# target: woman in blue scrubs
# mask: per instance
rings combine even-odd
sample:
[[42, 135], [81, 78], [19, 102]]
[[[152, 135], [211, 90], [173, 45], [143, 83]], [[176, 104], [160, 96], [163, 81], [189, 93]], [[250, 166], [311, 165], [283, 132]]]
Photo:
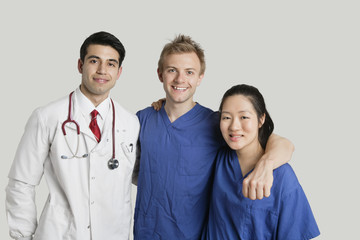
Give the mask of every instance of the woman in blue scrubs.
[[302, 188], [291, 166], [287, 163], [273, 171], [274, 181], [270, 197], [260, 200], [251, 200], [243, 196], [242, 184], [245, 177], [251, 172], [255, 165], [264, 153], [266, 143], [273, 130], [274, 125], [266, 108], [264, 100], [260, 92], [254, 87], [246, 85], [238, 85], [229, 89], [224, 95], [220, 107], [221, 118], [220, 127], [222, 134], [228, 146], [220, 150], [217, 157], [216, 168], [208, 224], [203, 233], [203, 239], [232, 239], [248, 239], [255, 240], [280, 239], [289, 240], [312, 239], [320, 234], [309, 204]]

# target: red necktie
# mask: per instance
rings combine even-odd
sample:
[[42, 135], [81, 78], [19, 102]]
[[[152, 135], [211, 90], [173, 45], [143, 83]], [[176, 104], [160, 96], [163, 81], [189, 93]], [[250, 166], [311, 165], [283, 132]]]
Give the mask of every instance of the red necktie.
[[99, 143], [101, 138], [101, 133], [99, 127], [97, 123], [97, 118], [96, 120], [98, 113], [98, 111], [97, 110], [93, 110], [91, 113], [92, 120], [91, 121], [89, 127], [95, 136], [96, 139]]

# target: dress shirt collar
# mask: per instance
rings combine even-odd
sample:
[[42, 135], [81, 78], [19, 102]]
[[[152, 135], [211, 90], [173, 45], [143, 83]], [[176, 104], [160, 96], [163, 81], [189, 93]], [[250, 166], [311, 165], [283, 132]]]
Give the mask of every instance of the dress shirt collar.
[[76, 99], [80, 108], [81, 112], [82, 112], [86, 119], [91, 119], [91, 112], [95, 109], [98, 111], [100, 116], [102, 120], [104, 120], [108, 113], [110, 108], [110, 97], [108, 97], [96, 107], [93, 104], [81, 91], [80, 88], [77, 88], [76, 91]]

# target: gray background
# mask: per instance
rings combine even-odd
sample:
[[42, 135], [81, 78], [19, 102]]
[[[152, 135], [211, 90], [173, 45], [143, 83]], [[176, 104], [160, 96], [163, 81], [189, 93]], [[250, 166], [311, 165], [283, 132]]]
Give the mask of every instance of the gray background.
[[[76, 69], [80, 46], [85, 38], [94, 32], [104, 30], [115, 34], [125, 45], [127, 52], [121, 77], [112, 91], [112, 97], [134, 113], [164, 95], [156, 74], [157, 62], [162, 46], [179, 33], [190, 35], [206, 50], [207, 67], [205, 77], [196, 94], [195, 100], [215, 110], [225, 90], [236, 84], [245, 83], [258, 87], [265, 97], [271, 115], [275, 123], [275, 132], [290, 139], [297, 146], [291, 162], [308, 197], [322, 234], [318, 239], [356, 239], [358, 235], [360, 209], [359, 184], [359, 111], [360, 100], [356, 81], [359, 81], [360, 37], [359, 29], [360, 17], [359, 1], [316, 1], [187, 1], [143, 1], [0, 1], [1, 42], [0, 46], [1, 86], [1, 120], [0, 239], [9, 239], [4, 204], [7, 175], [25, 124], [33, 109], [66, 95], [80, 84], [80, 75]], [[47, 194], [46, 184], [44, 180], [37, 189], [38, 211], [40, 215]]]

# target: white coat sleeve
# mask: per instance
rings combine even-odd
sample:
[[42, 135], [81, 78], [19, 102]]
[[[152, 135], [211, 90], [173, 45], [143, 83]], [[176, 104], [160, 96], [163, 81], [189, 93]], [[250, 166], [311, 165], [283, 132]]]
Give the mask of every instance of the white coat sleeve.
[[12, 238], [17, 239], [32, 239], [32, 236], [37, 226], [37, 214], [35, 202], [35, 186], [18, 181], [13, 179], [9, 179], [8, 185], [6, 189], [6, 202], [7, 218], [10, 229], [9, 233]]
[[7, 220], [8, 220], [10, 236], [16, 239], [30, 239], [37, 227], [37, 214], [35, 202], [35, 186], [39, 184], [43, 174], [44, 168], [44, 163], [48, 156], [49, 148], [49, 140], [46, 128], [41, 116], [40, 110], [38, 108], [30, 117], [25, 128], [25, 131], [20, 142], [8, 176], [9, 178], [9, 183], [6, 192], [6, 204]]

